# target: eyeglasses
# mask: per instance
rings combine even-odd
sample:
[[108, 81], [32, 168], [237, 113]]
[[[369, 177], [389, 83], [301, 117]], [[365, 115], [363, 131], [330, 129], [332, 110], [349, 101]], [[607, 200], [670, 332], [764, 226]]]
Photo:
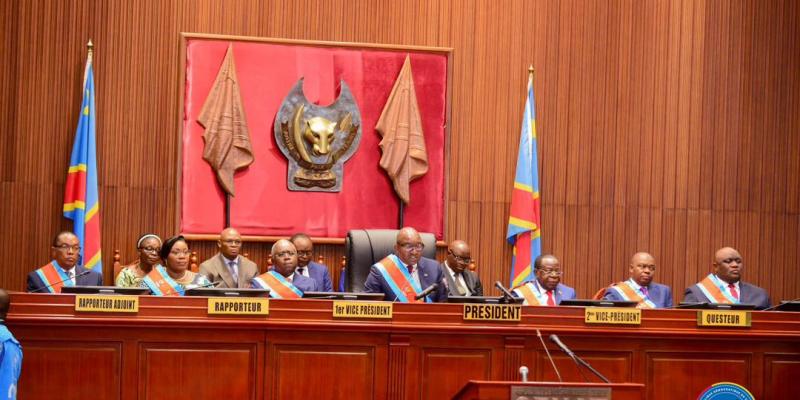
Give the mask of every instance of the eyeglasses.
[[540, 272], [545, 276], [550, 276], [548, 275], [557, 276], [561, 276], [563, 275], [563, 271], [559, 270], [549, 269], [540, 269], [539, 272]]
[[636, 265], [636, 268], [640, 268], [638, 269], [653, 271], [653, 273], [656, 269], [656, 266], [654, 265]]
[[179, 256], [187, 256], [191, 254], [190, 250], [186, 249], [188, 250], [172, 250], [170, 253], [170, 255]]
[[448, 249], [448, 253], [454, 257], [456, 261], [462, 264], [469, 264], [473, 261], [471, 257], [464, 257], [456, 255], [453, 251], [449, 250]]
[[280, 257], [293, 256], [297, 254], [296, 252], [292, 251], [283, 251], [275, 254], [277, 255], [275, 256]]
[[139, 250], [149, 253], [157, 253], [160, 251], [160, 247], [140, 247]]
[[61, 244], [53, 247], [56, 249], [63, 252], [68, 252], [70, 249], [74, 252], [80, 252], [82, 247], [77, 245], [71, 246], [67, 244]]
[[423, 243], [398, 243], [398, 245], [402, 248], [407, 251], [414, 251], [412, 250], [420, 251], [425, 248]]
[[309, 256], [313, 253], [312, 252], [311, 250], [298, 250], [297, 253], [297, 255], [302, 256]]

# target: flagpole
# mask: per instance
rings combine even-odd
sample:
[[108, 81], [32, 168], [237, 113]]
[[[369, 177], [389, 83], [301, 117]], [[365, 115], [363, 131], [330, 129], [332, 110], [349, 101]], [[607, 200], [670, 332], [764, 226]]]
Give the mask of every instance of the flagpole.
[[231, 226], [230, 223], [230, 202], [231, 204], [230, 198], [230, 194], [226, 193], [225, 196], [225, 227], [227, 228]]

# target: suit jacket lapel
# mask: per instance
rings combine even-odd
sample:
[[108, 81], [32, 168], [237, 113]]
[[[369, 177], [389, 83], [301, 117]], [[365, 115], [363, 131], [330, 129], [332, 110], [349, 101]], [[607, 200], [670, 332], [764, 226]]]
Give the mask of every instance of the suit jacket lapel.
[[215, 262], [218, 272], [220, 276], [223, 280], [228, 288], [235, 288], [238, 286], [234, 282], [231, 274], [227, 265], [228, 260], [224, 258], [224, 256], [220, 253]]

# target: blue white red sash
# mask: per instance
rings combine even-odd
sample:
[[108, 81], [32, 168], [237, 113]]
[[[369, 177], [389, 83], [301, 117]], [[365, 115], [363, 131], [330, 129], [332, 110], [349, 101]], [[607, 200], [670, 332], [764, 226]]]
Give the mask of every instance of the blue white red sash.
[[184, 287], [170, 277], [163, 266], [157, 265], [145, 277], [142, 282], [155, 296], [184, 296]]
[[640, 308], [658, 308], [649, 298], [641, 293], [641, 287], [630, 279], [624, 282], [620, 282], [614, 286], [612, 286], [608, 289], [612, 290], [625, 301], [635, 301], [639, 304], [635, 307]]
[[525, 283], [513, 289], [512, 292], [524, 299], [523, 305], [540, 306], [548, 306], [548, 298], [546, 292], [540, 288], [536, 279]]
[[[421, 302], [415, 298], [422, 290], [418, 282], [414, 279], [406, 267], [395, 254], [391, 254], [374, 265], [375, 267], [387, 283], [399, 302]], [[426, 297], [425, 302], [432, 301]]]
[[274, 271], [270, 271], [258, 276], [253, 279], [252, 283], [255, 288], [268, 289], [270, 297], [280, 299], [301, 298], [304, 294], [299, 289], [278, 272]]
[[734, 304], [738, 304], [739, 300], [732, 295], [726, 283], [722, 281], [713, 274], [709, 274], [706, 278], [696, 284], [696, 286], [711, 303]]
[[50, 293], [61, 293], [61, 288], [64, 286], [75, 286], [75, 283], [73, 279], [69, 279], [69, 275], [59, 265], [54, 259], [48, 264], [40, 268], [35, 271], [37, 275]]

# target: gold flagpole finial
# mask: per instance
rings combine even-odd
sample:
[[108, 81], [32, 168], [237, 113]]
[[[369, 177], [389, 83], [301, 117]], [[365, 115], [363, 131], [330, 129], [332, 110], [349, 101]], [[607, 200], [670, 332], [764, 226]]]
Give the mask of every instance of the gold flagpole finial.
[[88, 52], [87, 57], [90, 61], [92, 59], [93, 53], [93, 47], [94, 47], [93, 43], [91, 39], [90, 38], [87, 44], [86, 44]]
[[529, 75], [531, 75], [531, 77], [534, 73], [534, 68], [532, 64], [530, 66], [529, 64], [528, 71]]

